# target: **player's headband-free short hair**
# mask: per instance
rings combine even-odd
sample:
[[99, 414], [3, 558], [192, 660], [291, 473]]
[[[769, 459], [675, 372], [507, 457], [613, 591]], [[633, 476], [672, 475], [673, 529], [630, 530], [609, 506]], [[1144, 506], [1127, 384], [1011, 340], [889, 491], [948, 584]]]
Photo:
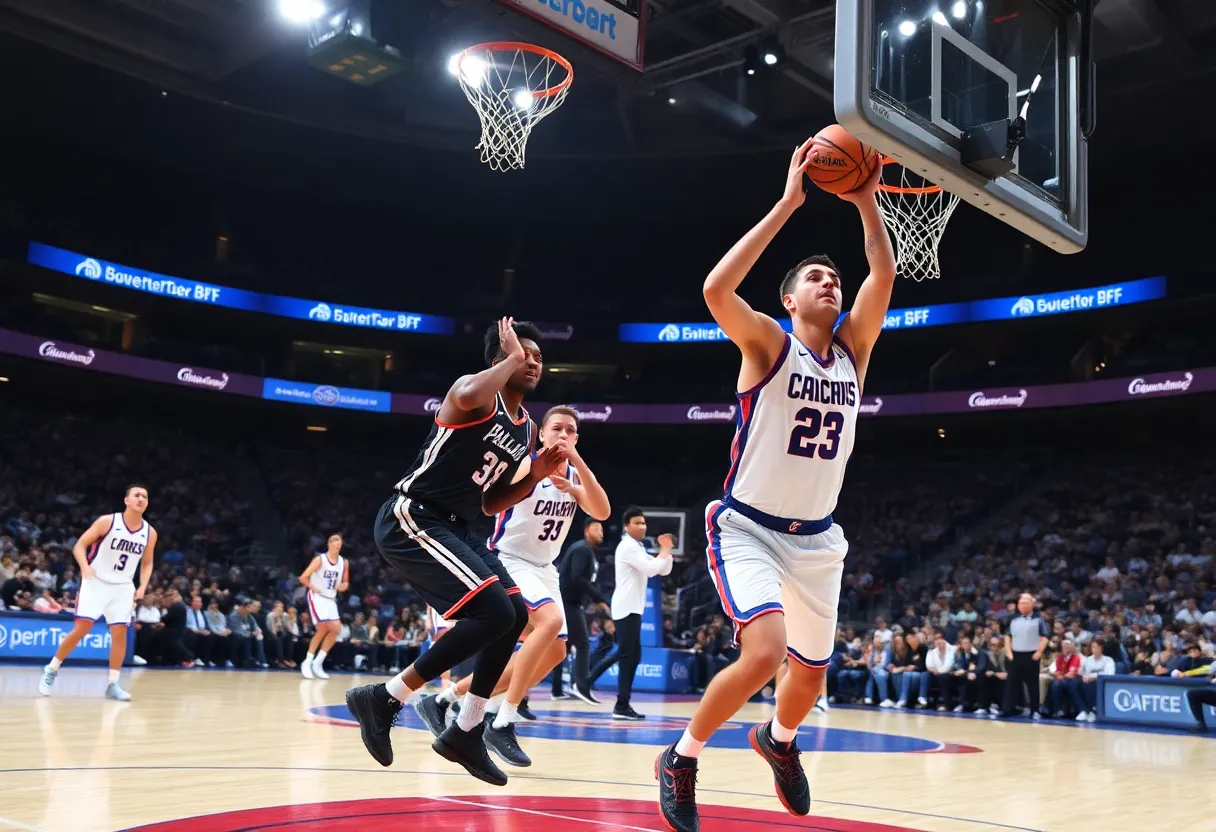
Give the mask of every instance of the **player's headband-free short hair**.
[[601, 521], [593, 517], [587, 517], [584, 522], [583, 527], [584, 532], [593, 525], [601, 524]]
[[132, 483], [127, 486], [124, 493], [124, 497], [129, 496], [132, 490], [138, 488], [143, 490], [148, 494], [148, 489], [146, 485], [136, 482], [138, 483]]
[[832, 260], [825, 254], [817, 254], [805, 258], [789, 270], [782, 279], [779, 290], [781, 299], [792, 293], [796, 280], [804, 268], [813, 265], [824, 266], [831, 269], [840, 279], [840, 272]]
[[639, 506], [628, 506], [623, 513], [623, 521], [624, 525], [629, 525], [632, 520], [637, 517], [645, 517], [644, 511]]
[[576, 429], [579, 425], [579, 414], [573, 408], [563, 405], [558, 405], [551, 408], [545, 413], [541, 423], [542, 430], [546, 425], [551, 417], [557, 415], [566, 415], [574, 420]]
[[[494, 322], [488, 328], [484, 337], [484, 356], [487, 366], [491, 366], [503, 356], [498, 334], [498, 323]], [[541, 333], [538, 327], [530, 321], [516, 321], [513, 325], [514, 331], [521, 340], [530, 340], [541, 346]]]

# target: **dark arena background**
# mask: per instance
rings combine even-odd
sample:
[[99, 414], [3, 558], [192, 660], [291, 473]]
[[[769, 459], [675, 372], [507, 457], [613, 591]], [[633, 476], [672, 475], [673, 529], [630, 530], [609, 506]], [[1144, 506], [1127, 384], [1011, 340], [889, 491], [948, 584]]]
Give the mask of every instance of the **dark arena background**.
[[[825, 691], [797, 737], [813, 800], [809, 817], [786, 813], [747, 736], [775, 713], [770, 684], [713, 735], [697, 783], [702, 830], [1021, 832], [1214, 828], [1211, 774], [1216, 771], [1216, 320], [1209, 145], [1216, 138], [1216, 5], [1207, 0], [0, 0], [1, 125], [8, 149], [0, 189], [0, 830], [661, 830], [655, 756], [680, 739], [708, 683], [739, 658], [704, 507], [719, 498], [751, 406], [735, 396], [740, 352], [711, 321], [702, 282], [724, 253], [781, 198], [791, 150], [828, 124], [845, 121], [841, 73], [863, 41], [840, 43], [845, 10], [907, 18], [882, 43], [932, 29], [946, 51], [935, 85], [950, 86], [953, 27], [985, 19], [991, 42], [1029, 53], [1040, 14], [1061, 19], [1058, 82], [1030, 92], [1029, 137], [1019, 152], [1056, 165], [1034, 193], [1085, 214], [1087, 238], [1078, 253], [1061, 253], [997, 209], [978, 205], [980, 165], [934, 156], [940, 168], [979, 183], [951, 216], [939, 246], [940, 279], [898, 279], [865, 380], [854, 447], [834, 516], [849, 540]], [[572, 657], [528, 694], [536, 719], [516, 725], [531, 768], [508, 768], [504, 788], [475, 780], [430, 749], [432, 735], [408, 704], [392, 728], [395, 762], [386, 769], [369, 758], [343, 694], [356, 685], [385, 682], [437, 639], [426, 601], [376, 550], [374, 518], [416, 456], [454, 379], [485, 368], [483, 333], [503, 315], [538, 323], [545, 371], [525, 405], [538, 420], [550, 404], [569, 404], [581, 416], [578, 449], [611, 498], [612, 513], [593, 542], [596, 597], [611, 600], [625, 507], [640, 506], [648, 518], [647, 551], [671, 533], [674, 569], [649, 580], [633, 706], [645, 720], [612, 718], [619, 669], [611, 667], [594, 684], [599, 705], [554, 692], [570, 690]], [[146, 521], [158, 534], [151, 577], [137, 603], [113, 702], [104, 667], [117, 632], [95, 623], [42, 696], [46, 665], [84, 612], [75, 543], [98, 518], [121, 512], [131, 483], [147, 489]], [[570, 62], [573, 82], [554, 100], [532, 79], [491, 117], [530, 128], [522, 167], [493, 169], [454, 55], [487, 41], [551, 49]], [[782, 321], [780, 277], [804, 256], [827, 251], [849, 308], [869, 269], [854, 206], [808, 185], [806, 199], [749, 273], [739, 293], [757, 309]], [[297, 578], [339, 532], [350, 584], [337, 599], [341, 631], [323, 663], [326, 679], [301, 667], [316, 629], [310, 594]], [[1004, 639], [1027, 592], [1048, 643], [1035, 655], [1040, 674], [1009, 700]], [[614, 656], [612, 615], [591, 596], [577, 599], [594, 660]]]

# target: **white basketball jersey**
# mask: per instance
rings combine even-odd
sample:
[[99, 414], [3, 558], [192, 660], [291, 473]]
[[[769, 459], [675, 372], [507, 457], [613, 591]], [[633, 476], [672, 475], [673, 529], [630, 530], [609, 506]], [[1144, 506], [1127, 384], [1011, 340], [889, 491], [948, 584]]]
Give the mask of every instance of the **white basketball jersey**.
[[326, 598], [335, 598], [337, 594], [337, 587], [342, 581], [345, 569], [344, 558], [339, 556], [336, 564], [329, 562], [327, 553], [320, 553], [321, 563], [320, 567], [309, 576], [310, 590]]
[[94, 543], [87, 553], [87, 561], [93, 569], [98, 580], [114, 584], [131, 583], [148, 542], [150, 525], [142, 520], [139, 527], [133, 530], [127, 528], [122, 512], [112, 514], [110, 529], [103, 537]]
[[[541, 566], [551, 565], [555, 560], [568, 533], [578, 505], [573, 496], [559, 491], [547, 477], [535, 486], [524, 500], [496, 516], [495, 531], [487, 542], [488, 548], [508, 554]], [[577, 475], [571, 466], [567, 465], [566, 476], [572, 483], [578, 484]]]
[[737, 431], [731, 450], [732, 464], [725, 485], [725, 493], [731, 498], [773, 516], [794, 521], [826, 519], [835, 509], [853, 443], [862, 394], [853, 357], [840, 339], [835, 339], [825, 361], [789, 334], [776, 366], [758, 386], [738, 395]]

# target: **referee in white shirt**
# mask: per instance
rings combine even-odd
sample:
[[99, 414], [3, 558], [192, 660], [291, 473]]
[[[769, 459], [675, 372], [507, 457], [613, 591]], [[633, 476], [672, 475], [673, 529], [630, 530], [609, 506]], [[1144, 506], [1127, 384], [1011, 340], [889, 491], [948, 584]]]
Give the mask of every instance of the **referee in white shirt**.
[[598, 678], [614, 661], [619, 661], [618, 696], [612, 715], [614, 719], [641, 720], [645, 718], [631, 707], [630, 700], [633, 681], [641, 656], [641, 623], [645, 607], [647, 582], [650, 577], [671, 574], [674, 538], [669, 534], [660, 535], [658, 541], [660, 548], [659, 555], [651, 557], [641, 543], [646, 534], [647, 525], [643, 510], [631, 505], [623, 514], [624, 533], [616, 548], [614, 557], [615, 587], [611, 601], [611, 612], [615, 626], [615, 634], [618, 654], [601, 662], [591, 674], [592, 679]]

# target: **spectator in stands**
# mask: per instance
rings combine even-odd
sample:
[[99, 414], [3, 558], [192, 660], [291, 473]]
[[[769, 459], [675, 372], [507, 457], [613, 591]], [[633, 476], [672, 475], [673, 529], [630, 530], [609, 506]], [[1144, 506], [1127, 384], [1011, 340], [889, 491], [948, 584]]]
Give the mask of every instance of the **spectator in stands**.
[[[928, 651], [926, 659], [926, 668], [928, 675], [929, 687], [936, 691], [939, 703], [937, 710], [944, 711], [948, 708], [950, 696], [950, 677], [954, 670], [956, 649], [948, 643], [943, 633], [938, 632], [935, 636], [933, 650]], [[927, 687], [922, 684], [922, 690]]]
[[1101, 641], [1095, 639], [1090, 645], [1090, 654], [1083, 659], [1079, 678], [1074, 677], [1067, 688], [1077, 709], [1076, 721], [1096, 721], [1097, 677], [1105, 675], [1114, 675], [1115, 669], [1113, 660], [1104, 654]]
[[251, 611], [251, 604], [246, 600], [239, 600], [229, 617], [227, 623], [232, 643], [232, 662], [239, 667], [267, 667], [261, 629]]
[[843, 647], [842, 657], [836, 680], [837, 697], [842, 696], [853, 702], [862, 699], [869, 673], [865, 656], [871, 649], [874, 641], [872, 637], [867, 637], [864, 641], [857, 643], [846, 637]]
[[229, 667], [234, 666], [233, 653], [235, 645], [231, 630], [228, 626], [227, 619], [220, 610], [219, 601], [213, 598], [209, 603], [205, 617], [212, 642], [210, 656], [212, 666], [217, 666], [223, 663]]
[[36, 587], [30, 579], [30, 566], [23, 563], [17, 567], [13, 577], [5, 581], [4, 586], [0, 590], [0, 599], [6, 609], [31, 609]]
[[206, 619], [201, 596], [196, 594], [191, 597], [190, 608], [187, 612], [184, 639], [185, 647], [196, 655], [195, 666], [201, 666], [205, 665], [215, 666], [211, 660], [214, 641]]
[[[888, 692], [897, 699], [901, 696], [904, 685], [903, 676], [909, 667], [914, 666], [912, 652], [909, 648], [906, 636], [901, 633], [896, 633], [892, 640], [890, 654], [890, 660], [887, 668], [887, 678]], [[888, 697], [880, 703], [880, 707], [895, 707], [896, 701]]]
[[1076, 652], [1074, 643], [1066, 638], [1061, 644], [1060, 652], [1055, 656], [1053, 663], [1048, 697], [1044, 700], [1048, 703], [1049, 713], [1057, 718], [1065, 718], [1065, 698], [1072, 680], [1080, 674], [1081, 668], [1081, 656]]
[[[1204, 688], [1192, 688], [1187, 691], [1187, 703], [1198, 724], [1198, 730], [1207, 732], [1208, 728], [1203, 709], [1204, 704], [1216, 708], [1216, 689], [1209, 687]], [[1216, 685], [1216, 661], [1212, 661], [1206, 668], [1207, 680]]]
[[[879, 635], [877, 628], [865, 654], [865, 664], [869, 674], [865, 689], [865, 705], [879, 704], [883, 707], [888, 707], [893, 704], [888, 695], [888, 667], [891, 663], [892, 642], [895, 636], [890, 630], [886, 631], [892, 636], [891, 640], [884, 642]], [[885, 627], [885, 622], [879, 617], [878, 621]]]
[[1050, 713], [1049, 706], [1050, 701], [1049, 697], [1051, 685], [1055, 679], [1054, 672], [1056, 655], [1060, 652], [1061, 640], [1050, 636], [1047, 647], [1042, 653], [1038, 662], [1039, 671], [1038, 677], [1040, 712], [1044, 714]]
[[292, 659], [296, 641], [288, 629], [288, 621], [284, 603], [280, 600], [275, 600], [271, 610], [266, 616], [264, 644], [266, 648], [268, 663], [277, 668], [291, 668], [296, 665]]
[[184, 638], [186, 633], [187, 609], [179, 593], [175, 590], [169, 590], [163, 597], [166, 608], [161, 621], [162, 627], [155, 641], [155, 649], [165, 664], [189, 667], [194, 665], [195, 655], [184, 645]]
[[905, 635], [908, 651], [908, 659], [903, 668], [899, 700], [895, 704], [895, 708], [906, 708], [912, 694], [917, 694], [917, 704], [921, 707], [927, 707], [928, 700], [929, 677], [926, 666], [928, 650], [917, 632], [910, 632]]
[[875, 619], [875, 627], [873, 633], [873, 638], [877, 641], [885, 648], [890, 644], [894, 635], [893, 631], [888, 628], [886, 620], [881, 615]]
[[1008, 660], [1003, 641], [999, 636], [993, 635], [988, 642], [988, 668], [985, 672], [986, 682], [986, 695], [990, 703], [989, 709], [991, 714], [995, 715], [1000, 712], [1001, 704], [1004, 700], [1005, 688], [1008, 683]]

